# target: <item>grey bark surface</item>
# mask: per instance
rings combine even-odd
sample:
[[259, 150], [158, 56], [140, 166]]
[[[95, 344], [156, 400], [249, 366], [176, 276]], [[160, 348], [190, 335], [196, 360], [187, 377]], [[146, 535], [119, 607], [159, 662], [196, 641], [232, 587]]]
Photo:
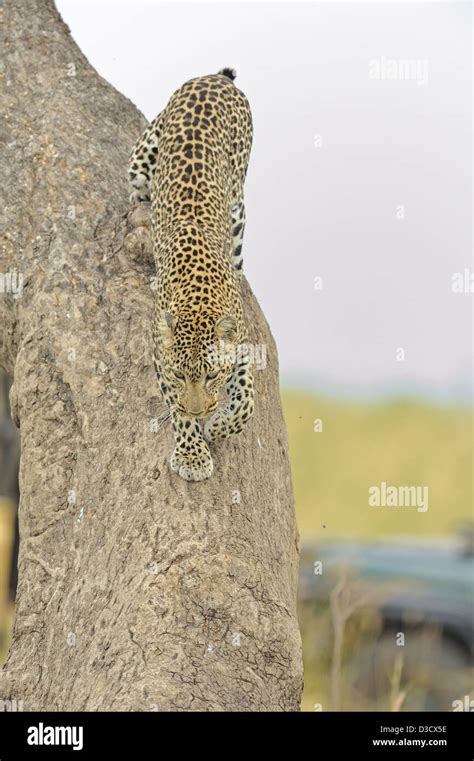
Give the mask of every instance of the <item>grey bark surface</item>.
[[279, 397], [277, 355], [269, 329], [248, 285], [244, 283], [245, 308], [252, 341], [268, 346], [267, 370], [256, 371], [256, 414], [244, 433], [213, 448], [215, 474], [208, 482], [187, 483], [171, 472], [167, 461], [173, 446], [169, 427], [153, 432], [153, 421], [164, 409], [152, 366], [151, 335], [153, 263], [141, 208], [130, 212], [126, 180], [127, 155], [146, 122], [134, 105], [99, 76], [80, 52], [50, 0], [6, 0], [3, 6], [1, 92], [2, 107], [0, 209], [2, 236], [0, 273], [17, 272], [25, 278], [22, 297], [0, 292], [0, 363], [14, 379], [10, 397], [13, 416], [21, 430], [19, 581], [13, 643], [0, 678], [0, 699], [24, 700], [24, 710], [204, 710], [298, 711], [302, 687], [302, 661], [296, 611], [298, 544], [286, 434]]

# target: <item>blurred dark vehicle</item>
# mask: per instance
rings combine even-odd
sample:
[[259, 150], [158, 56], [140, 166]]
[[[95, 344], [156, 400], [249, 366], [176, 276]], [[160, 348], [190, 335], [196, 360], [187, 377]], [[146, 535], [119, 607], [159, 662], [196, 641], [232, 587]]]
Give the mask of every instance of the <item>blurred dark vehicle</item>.
[[394, 677], [398, 679], [401, 710], [455, 710], [457, 699], [468, 705], [472, 691], [472, 670], [474, 651], [474, 532], [472, 526], [466, 526], [457, 539], [425, 542], [406, 540], [379, 544], [337, 542], [303, 547], [300, 568], [300, 605], [315, 609], [328, 602], [332, 592], [344, 575], [356, 580], [361, 594], [361, 605], [355, 616], [370, 608], [376, 613], [377, 625], [369, 637], [355, 645], [346, 661], [346, 676], [357, 694], [384, 710], [390, 703], [389, 695], [394, 690]]

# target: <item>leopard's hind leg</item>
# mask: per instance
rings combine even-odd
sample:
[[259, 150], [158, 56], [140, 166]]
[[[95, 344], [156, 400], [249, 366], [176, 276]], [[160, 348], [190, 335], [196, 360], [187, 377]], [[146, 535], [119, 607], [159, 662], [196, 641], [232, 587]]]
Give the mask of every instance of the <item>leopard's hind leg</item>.
[[232, 247], [232, 258], [234, 267], [237, 272], [242, 273], [243, 265], [242, 249], [246, 218], [244, 201], [243, 196], [231, 206], [231, 225]]
[[144, 132], [137, 141], [135, 145], [130, 158], [128, 171], [130, 191], [130, 201], [150, 201], [151, 188], [153, 175], [158, 159], [158, 143], [162, 130], [163, 116], [161, 112], [147, 127]]

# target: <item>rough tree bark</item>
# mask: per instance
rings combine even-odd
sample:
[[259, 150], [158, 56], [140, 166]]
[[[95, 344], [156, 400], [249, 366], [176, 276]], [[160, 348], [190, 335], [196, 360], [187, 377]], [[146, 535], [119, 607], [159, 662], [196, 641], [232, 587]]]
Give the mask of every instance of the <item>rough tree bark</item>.
[[256, 373], [257, 413], [244, 434], [214, 449], [215, 475], [205, 483], [187, 483], [170, 472], [167, 461], [172, 445], [171, 430], [152, 431], [152, 422], [163, 409], [151, 362], [152, 262], [141, 223], [142, 211], [129, 212], [126, 181], [127, 156], [145, 121], [133, 104], [97, 75], [77, 47], [50, 0], [5, 0], [3, 14], [2, 141], [0, 194], [3, 235], [0, 272], [21, 274], [24, 280], [22, 297], [0, 293], [0, 362], [14, 379], [11, 394], [12, 415], [22, 431], [19, 583], [13, 643], [0, 680], [0, 698], [23, 700], [25, 710], [298, 710], [302, 685], [300, 640], [295, 608], [298, 548], [286, 434], [279, 400], [277, 358], [272, 337], [251, 291], [245, 284], [245, 304], [253, 341], [268, 345], [268, 369]]

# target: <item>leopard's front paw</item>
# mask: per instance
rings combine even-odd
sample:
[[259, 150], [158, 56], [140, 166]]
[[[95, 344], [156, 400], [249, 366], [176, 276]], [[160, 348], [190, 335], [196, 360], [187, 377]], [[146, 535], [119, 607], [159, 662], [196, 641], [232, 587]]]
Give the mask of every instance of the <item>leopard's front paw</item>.
[[207, 445], [203, 442], [203, 446], [196, 450], [189, 452], [184, 451], [176, 447], [171, 457], [170, 462], [171, 469], [184, 479], [188, 481], [201, 481], [211, 477], [213, 472], [213, 461]]
[[204, 436], [207, 441], [212, 442], [218, 441], [227, 438], [230, 434], [228, 423], [228, 416], [223, 410], [219, 410], [213, 414], [205, 424], [204, 429]]

